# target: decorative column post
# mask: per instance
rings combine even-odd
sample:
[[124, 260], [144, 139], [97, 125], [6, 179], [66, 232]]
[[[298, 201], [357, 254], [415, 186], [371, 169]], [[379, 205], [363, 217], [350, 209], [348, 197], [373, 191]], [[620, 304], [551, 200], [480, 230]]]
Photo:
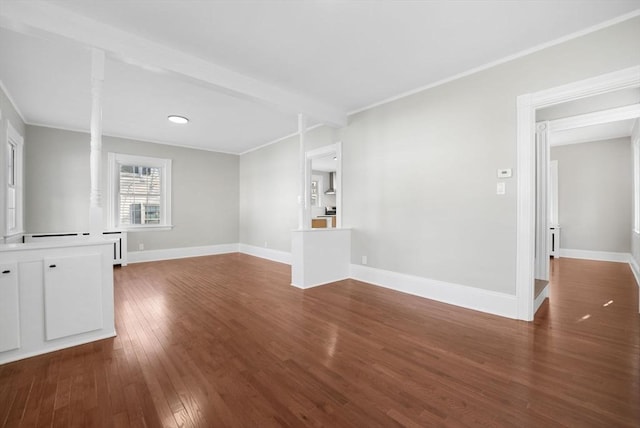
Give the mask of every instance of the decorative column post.
[[300, 178], [299, 183], [299, 189], [298, 204], [299, 208], [298, 223], [298, 228], [302, 229], [310, 227], [310, 218], [307, 222], [308, 213], [307, 207], [309, 196], [307, 193], [306, 163], [305, 144], [305, 136], [307, 125], [306, 127], [307, 120], [306, 115], [299, 113], [298, 116], [299, 153], [299, 174]]
[[101, 236], [104, 228], [103, 218], [101, 172], [102, 168], [102, 86], [104, 78], [105, 52], [101, 50], [93, 48], [92, 54], [91, 93], [92, 98], [90, 154], [90, 235]]
[[536, 210], [536, 233], [534, 278], [547, 281], [549, 280], [549, 258], [548, 243], [550, 238], [548, 219], [549, 215], [548, 206], [548, 172], [550, 160], [549, 145], [549, 124], [547, 120], [536, 124]]

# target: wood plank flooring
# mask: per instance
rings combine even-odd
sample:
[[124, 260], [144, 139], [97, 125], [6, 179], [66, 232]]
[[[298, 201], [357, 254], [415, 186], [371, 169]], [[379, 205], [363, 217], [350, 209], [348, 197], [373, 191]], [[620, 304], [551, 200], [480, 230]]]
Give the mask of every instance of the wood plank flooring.
[[350, 280], [303, 291], [290, 286], [290, 267], [240, 254], [225, 255], [132, 265], [115, 271], [118, 337], [0, 366], [0, 427], [56, 426], [65, 427], [422, 427], [433, 426], [558, 427], [638, 427], [640, 423], [640, 318], [638, 314], [638, 289], [627, 264], [561, 259], [552, 261], [551, 300], [543, 305], [534, 323], [515, 321], [439, 303]]

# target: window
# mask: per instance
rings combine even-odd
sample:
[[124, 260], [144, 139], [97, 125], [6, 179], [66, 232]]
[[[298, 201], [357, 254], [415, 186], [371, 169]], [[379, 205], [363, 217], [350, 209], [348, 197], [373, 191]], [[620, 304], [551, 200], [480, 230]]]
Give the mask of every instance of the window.
[[109, 224], [112, 229], [142, 229], [165, 228], [171, 227], [171, 160], [139, 156], [109, 153], [109, 204]]
[[6, 161], [6, 185], [5, 236], [10, 236], [22, 233], [22, 201], [23, 197], [22, 174], [22, 165], [23, 139], [13, 127], [10, 122], [8, 123], [7, 130]]

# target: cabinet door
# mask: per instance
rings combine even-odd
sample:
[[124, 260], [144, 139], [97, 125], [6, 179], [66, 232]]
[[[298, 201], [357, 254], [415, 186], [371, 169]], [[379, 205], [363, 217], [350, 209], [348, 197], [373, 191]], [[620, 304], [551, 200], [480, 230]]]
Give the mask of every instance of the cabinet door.
[[19, 293], [18, 280], [17, 263], [6, 263], [0, 265], [0, 352], [20, 348], [19, 306]]
[[98, 254], [83, 255], [62, 257], [48, 257], [44, 259], [45, 328], [46, 334], [46, 340], [51, 340], [95, 330], [102, 328], [102, 256]]

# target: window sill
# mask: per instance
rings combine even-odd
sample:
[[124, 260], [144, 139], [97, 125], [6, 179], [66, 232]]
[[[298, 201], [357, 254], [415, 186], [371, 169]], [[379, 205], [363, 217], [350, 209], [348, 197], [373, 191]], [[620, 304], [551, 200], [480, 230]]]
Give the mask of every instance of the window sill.
[[149, 225], [145, 226], [138, 226], [126, 227], [122, 227], [116, 228], [119, 230], [129, 232], [133, 232], [156, 231], [168, 231], [173, 229], [174, 225]]

